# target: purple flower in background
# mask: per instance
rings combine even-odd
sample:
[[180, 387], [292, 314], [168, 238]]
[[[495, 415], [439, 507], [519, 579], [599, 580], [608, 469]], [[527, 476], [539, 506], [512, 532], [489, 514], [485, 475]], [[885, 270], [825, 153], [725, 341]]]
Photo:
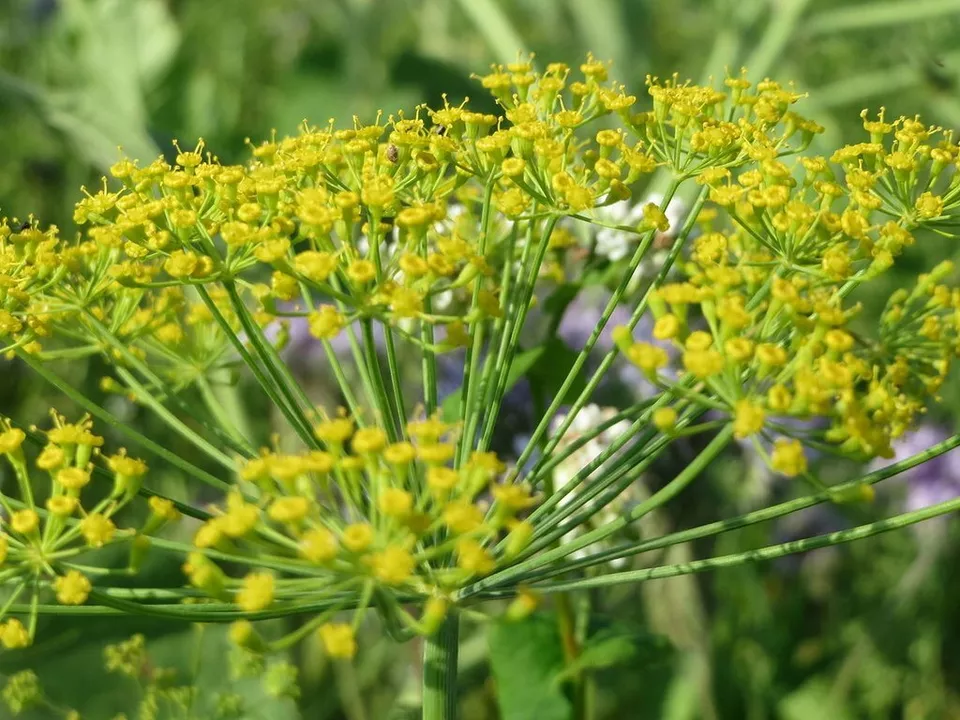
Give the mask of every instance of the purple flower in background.
[[[960, 496], [960, 453], [956, 448], [896, 476], [900, 483], [906, 483], [904, 509], [910, 511], [947, 501]], [[894, 445], [894, 457], [889, 459], [878, 459], [871, 464], [870, 469], [876, 470], [906, 459], [935, 445], [949, 438], [950, 434], [946, 429], [928, 423], [903, 436]]]
[[466, 352], [465, 348], [441, 354], [436, 356], [438, 401], [442, 403], [450, 395], [461, 390]]
[[[308, 319], [304, 317], [291, 317], [283, 319], [287, 323], [288, 341], [280, 353], [293, 371], [304, 376], [314, 372], [320, 367], [326, 367], [327, 359], [322, 343], [310, 333]], [[331, 346], [335, 354], [344, 362], [352, 357], [348, 331], [344, 331], [331, 341]], [[380, 323], [374, 323], [374, 344], [378, 352], [383, 352], [385, 345], [384, 329]], [[264, 332], [271, 341], [276, 341], [280, 331], [279, 323], [274, 323]], [[351, 328], [362, 348], [362, 328], [359, 322], [354, 322]]]
[[[603, 312], [612, 294], [601, 288], [586, 288], [568, 305], [556, 333], [574, 351], [581, 351], [599, 324]], [[639, 369], [619, 355], [604, 380], [603, 384], [615, 383], [630, 390], [635, 397], [648, 397], [654, 393], [654, 387]], [[588, 371], [596, 369], [602, 356], [614, 348], [612, 333], [617, 326], [627, 325], [633, 312], [626, 305], [620, 304], [614, 310], [602, 331], [594, 348], [594, 353], [587, 363]], [[674, 347], [652, 339], [652, 321], [649, 314], [644, 314], [632, 332], [636, 340], [657, 344], [666, 348], [671, 357], [677, 356]]]
[[[571, 349], [578, 350], [583, 348], [598, 325], [603, 311], [612, 294], [600, 288], [586, 288], [569, 304], [558, 327], [558, 335]], [[614, 347], [612, 336], [613, 329], [619, 325], [627, 325], [632, 314], [627, 307], [621, 304], [616, 307], [601, 334], [595, 347], [597, 351], [605, 353]]]

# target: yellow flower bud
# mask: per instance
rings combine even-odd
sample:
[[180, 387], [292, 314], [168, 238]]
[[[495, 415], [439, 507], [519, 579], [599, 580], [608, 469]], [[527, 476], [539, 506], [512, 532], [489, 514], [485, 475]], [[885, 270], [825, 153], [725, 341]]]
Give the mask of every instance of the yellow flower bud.
[[66, 461], [66, 456], [63, 450], [59, 446], [53, 445], [47, 445], [41, 452], [37, 458], [36, 463], [38, 468], [47, 471], [53, 471], [63, 466]]
[[116, 527], [112, 521], [104, 515], [99, 513], [91, 513], [84, 518], [80, 523], [81, 533], [89, 545], [93, 547], [101, 547], [112, 540], [116, 531]]
[[540, 597], [535, 593], [529, 590], [521, 588], [514, 599], [508, 606], [505, 615], [507, 620], [515, 622], [522, 620], [530, 616], [536, 609], [540, 602]]
[[73, 514], [78, 506], [78, 501], [76, 497], [64, 495], [59, 495], [48, 498], [46, 502], [46, 508], [53, 515], [61, 517], [67, 517]]
[[458, 472], [452, 469], [444, 467], [430, 467], [427, 471], [427, 484], [429, 489], [436, 495], [440, 497], [444, 497], [457, 487], [460, 481], [460, 476]]
[[355, 453], [362, 454], [377, 453], [385, 447], [387, 440], [386, 433], [381, 429], [376, 427], [358, 429], [352, 439], [352, 448]]
[[473, 504], [464, 500], [458, 500], [448, 503], [443, 510], [442, 517], [445, 525], [455, 534], [462, 534], [472, 532], [481, 527], [484, 517], [483, 512]]
[[242, 581], [242, 585], [236, 596], [235, 603], [246, 612], [255, 612], [265, 609], [273, 602], [275, 587], [275, 580], [273, 575], [267, 572], [254, 572], [245, 576]]
[[449, 601], [442, 597], [432, 596], [425, 603], [423, 612], [421, 616], [421, 624], [424, 634], [430, 635], [437, 631], [447, 614], [450, 605]]
[[374, 554], [370, 561], [376, 578], [385, 584], [394, 586], [403, 584], [412, 576], [415, 566], [414, 558], [407, 548], [397, 545], [389, 545], [381, 552]]
[[34, 533], [37, 529], [39, 525], [39, 516], [33, 509], [23, 509], [14, 512], [11, 517], [10, 522], [11, 528], [16, 532], [23, 535]]
[[480, 576], [489, 574], [496, 566], [495, 561], [488, 551], [477, 540], [470, 538], [461, 538], [456, 545], [457, 564], [461, 569]]
[[653, 414], [652, 419], [654, 426], [659, 430], [667, 433], [672, 432], [675, 428], [678, 417], [677, 411], [671, 407], [663, 407], [657, 409]]
[[807, 464], [802, 445], [797, 439], [777, 438], [771, 457], [771, 464], [774, 470], [788, 477], [794, 477], [806, 471]]
[[329, 305], [320, 305], [315, 312], [311, 313], [308, 318], [309, 329], [311, 334], [321, 340], [330, 340], [336, 338], [346, 325], [346, 318], [335, 306]]
[[681, 322], [674, 314], [666, 314], [658, 319], [655, 324], [652, 333], [654, 338], [660, 340], [669, 340], [677, 337], [681, 329]]
[[64, 488], [73, 491], [78, 491], [87, 485], [90, 480], [90, 474], [84, 470], [77, 468], [66, 468], [59, 471], [56, 476], [56, 482]]
[[314, 528], [303, 533], [298, 544], [298, 550], [300, 555], [311, 562], [318, 564], [328, 562], [336, 556], [338, 547], [336, 537], [331, 531], [325, 528]]
[[270, 519], [276, 522], [287, 523], [297, 523], [304, 519], [309, 511], [310, 505], [308, 498], [301, 496], [289, 496], [275, 499], [268, 509], [268, 515]]
[[383, 490], [378, 500], [378, 507], [386, 516], [401, 519], [407, 517], [413, 509], [413, 496], [408, 492], [399, 488], [390, 487]]
[[705, 379], [717, 374], [723, 369], [723, 356], [715, 350], [687, 350], [683, 356], [683, 365], [691, 374], [700, 379]]
[[741, 399], [736, 403], [734, 415], [734, 434], [736, 438], [741, 439], [748, 437], [759, 432], [763, 427], [765, 419], [765, 412], [761, 406], [747, 399]]
[[26, 647], [30, 645], [31, 639], [29, 633], [19, 619], [11, 618], [0, 626], [0, 643], [6, 649], [17, 649]]
[[374, 534], [372, 526], [366, 523], [355, 523], [345, 527], [342, 536], [342, 542], [345, 547], [352, 552], [357, 553], [365, 551], [373, 542]]
[[92, 584], [88, 578], [77, 570], [69, 570], [65, 575], [57, 577], [53, 584], [58, 602], [67, 605], [80, 605], [86, 602], [92, 588]]
[[326, 623], [320, 627], [318, 633], [326, 653], [333, 658], [351, 659], [356, 655], [357, 645], [354, 631], [350, 625], [341, 623]]
[[7, 454], [12, 455], [18, 452], [26, 437], [24, 432], [18, 428], [11, 428], [0, 434], [0, 454]]
[[405, 442], [399, 442], [390, 445], [385, 448], [383, 454], [384, 459], [389, 463], [393, 465], [402, 466], [407, 465], [415, 459], [416, 455], [416, 451], [412, 444]]

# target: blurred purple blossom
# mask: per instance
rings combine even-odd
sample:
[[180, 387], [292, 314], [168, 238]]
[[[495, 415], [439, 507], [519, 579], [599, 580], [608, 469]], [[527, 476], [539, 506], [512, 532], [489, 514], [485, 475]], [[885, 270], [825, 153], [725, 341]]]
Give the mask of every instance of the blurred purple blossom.
[[[566, 309], [557, 331], [558, 336], [574, 351], [582, 350], [598, 325], [612, 294], [604, 289], [588, 288], [581, 291]], [[641, 371], [621, 356], [617, 356], [611, 369], [605, 377], [602, 384], [608, 386], [615, 384], [628, 390], [633, 397], [647, 397], [654, 393], [654, 388]], [[615, 327], [627, 325], [633, 313], [627, 305], [619, 304], [613, 311], [599, 337], [587, 366], [588, 370], [595, 370], [604, 355], [614, 348], [612, 334]], [[654, 343], [665, 347], [673, 358], [676, 354], [674, 347], [654, 340], [652, 336], [653, 323], [649, 314], [644, 314], [632, 331], [635, 340]]]
[[[611, 296], [609, 292], [587, 288], [581, 291], [566, 309], [558, 328], [558, 335], [571, 349], [578, 350], [584, 347], [599, 323], [600, 317]], [[631, 311], [624, 305], [620, 304], [615, 308], [602, 332], [595, 347], [600, 352], [606, 352], [613, 348], [612, 330], [619, 325], [625, 325], [630, 321]]]
[[[327, 359], [322, 343], [310, 333], [308, 319], [304, 317], [290, 317], [284, 319], [287, 324], [288, 340], [281, 352], [283, 358], [294, 372], [305, 376], [314, 373], [320, 368], [326, 367]], [[332, 350], [343, 360], [350, 357], [351, 351], [349, 333], [344, 331], [331, 341]], [[374, 343], [378, 351], [382, 351], [385, 344], [383, 328], [379, 323], [374, 323]], [[276, 341], [280, 331], [279, 323], [274, 323], [264, 332], [271, 341]], [[358, 341], [362, 345], [362, 329], [359, 322], [353, 322], [352, 327]]]
[[[956, 448], [896, 476], [900, 483], [906, 485], [904, 501], [904, 510], [910, 511], [947, 501], [960, 496], [960, 452]], [[889, 459], [879, 459], [871, 463], [870, 470], [876, 470], [906, 459], [931, 447], [949, 438], [951, 434], [944, 428], [931, 424], [926, 424], [900, 438], [894, 445], [894, 457]]]

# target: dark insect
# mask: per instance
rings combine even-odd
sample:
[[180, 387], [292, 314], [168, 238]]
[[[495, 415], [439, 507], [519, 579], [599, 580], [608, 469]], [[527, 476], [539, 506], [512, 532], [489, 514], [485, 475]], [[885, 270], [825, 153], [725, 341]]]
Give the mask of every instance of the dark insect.
[[437, 125], [434, 129], [437, 135], [444, 136], [445, 136], [447, 132], [447, 128], [445, 126], [441, 125]]
[[933, 90], [937, 92], [945, 93], [953, 91], [956, 86], [956, 77], [954, 72], [947, 65], [943, 58], [933, 55], [922, 61], [922, 71], [924, 79]]
[[389, 144], [386, 150], [386, 157], [388, 161], [392, 163], [396, 163], [398, 159], [399, 153], [398, 149], [394, 144]]
[[21, 225], [19, 229], [20, 232], [27, 231], [25, 230], [31, 229], [32, 225], [30, 221], [26, 221], [21, 224]]

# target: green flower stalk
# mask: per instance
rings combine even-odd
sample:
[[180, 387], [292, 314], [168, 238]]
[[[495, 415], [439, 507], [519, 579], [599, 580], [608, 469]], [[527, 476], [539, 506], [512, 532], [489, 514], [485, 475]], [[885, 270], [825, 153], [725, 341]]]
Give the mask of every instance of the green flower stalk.
[[[0, 638], [7, 649], [29, 645], [41, 612], [138, 613], [185, 621], [230, 623], [233, 642], [250, 654], [286, 648], [315, 632], [329, 657], [350, 660], [358, 651], [356, 632], [367, 611], [378, 612], [396, 637], [425, 636], [424, 718], [455, 718], [458, 623], [480, 601], [508, 598], [507, 618], [529, 615], [542, 595], [705, 570], [865, 537], [955, 509], [951, 503], [821, 538], [675, 566], [611, 572], [610, 561], [772, 518], [824, 501], [869, 500], [872, 484], [906, 465], [828, 488], [808, 462], [809, 448], [861, 460], [885, 456], [935, 398], [959, 346], [960, 298], [951, 263], [942, 263], [890, 297], [878, 323], [865, 322], [858, 299], [926, 232], [951, 237], [960, 206], [959, 149], [949, 133], [912, 119], [863, 118], [869, 141], [839, 149], [828, 158], [807, 153], [821, 126], [793, 110], [802, 96], [772, 81], [729, 77], [719, 89], [648, 78], [649, 109], [607, 77], [607, 66], [590, 57], [578, 69], [519, 61], [479, 78], [500, 105], [496, 116], [447, 103], [344, 128], [303, 125], [298, 135], [253, 145], [248, 163], [224, 167], [203, 145], [145, 165], [123, 158], [100, 190], [76, 203], [76, 237], [31, 220], [0, 223], [0, 342], [4, 353], [19, 358], [99, 421], [125, 435], [146, 454], [220, 493], [221, 501], [203, 509], [157, 494], [145, 464], [121, 452], [105, 458], [87, 418], [72, 426], [58, 416], [35, 460], [23, 452], [27, 433], [8, 422], [0, 443], [17, 479], [17, 493], [3, 494], [2, 581], [13, 588]], [[598, 325], [548, 397], [531, 438], [512, 466], [491, 450], [504, 395], [524, 372], [529, 310], [539, 303], [557, 328], [563, 293], [598, 276], [612, 293]], [[758, 512], [638, 543], [624, 540], [630, 525], [685, 492], [735, 438], [752, 442], [773, 471], [809, 482], [816, 493]], [[196, 449], [196, 463], [142, 434], [59, 377], [55, 362], [98, 355], [112, 367], [101, 388], [139, 405]], [[284, 327], [302, 317], [327, 353], [345, 407], [318, 408], [283, 360]], [[147, 551], [179, 556], [185, 576], [182, 587], [111, 589], [112, 571], [77, 563], [80, 552], [116, 543], [127, 547], [133, 574]], [[637, 366], [656, 393], [570, 440], [568, 432], [615, 362]], [[627, 513], [603, 514], [679, 437], [702, 436], [706, 448], [679, 474]], [[256, 437], [223, 406], [216, 390], [249, 376], [285, 423], [278, 436]], [[626, 200], [655, 171], [670, 176], [661, 204], [647, 203], [634, 226], [610, 226], [603, 209]], [[578, 249], [572, 238], [584, 222], [626, 233], [632, 251], [620, 262]], [[437, 357], [457, 350], [465, 354], [461, 389], [440, 405]], [[630, 321], [612, 333], [616, 344], [589, 374], [587, 362], [617, 306], [631, 307]], [[554, 484], [554, 469], [615, 425], [619, 432], [585, 462]], [[117, 530], [113, 517], [148, 495], [149, 517], [138, 530]], [[681, 228], [671, 228], [665, 211], [687, 185], [699, 194]], [[307, 619], [285, 638], [264, 636], [254, 621], [296, 615]], [[671, 243], [653, 280], [633, 281], [658, 237]], [[49, 497], [39, 504], [34, 466], [49, 477]], [[161, 529], [182, 516], [192, 540]], [[653, 337], [635, 340], [635, 327], [649, 315]], [[957, 445], [955, 438], [908, 462], [913, 464]], [[93, 502], [83, 488], [111, 482]]]

